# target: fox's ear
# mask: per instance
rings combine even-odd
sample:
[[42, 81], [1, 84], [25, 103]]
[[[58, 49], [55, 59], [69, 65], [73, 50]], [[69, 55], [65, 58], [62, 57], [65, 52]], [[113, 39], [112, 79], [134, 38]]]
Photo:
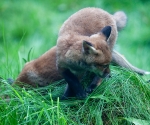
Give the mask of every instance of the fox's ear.
[[90, 42], [84, 40], [82, 44], [82, 52], [86, 54], [97, 54], [97, 51]]
[[107, 26], [105, 27], [101, 30], [101, 32], [106, 38], [106, 42], [107, 40], [110, 36], [112, 28], [111, 30], [111, 26]]

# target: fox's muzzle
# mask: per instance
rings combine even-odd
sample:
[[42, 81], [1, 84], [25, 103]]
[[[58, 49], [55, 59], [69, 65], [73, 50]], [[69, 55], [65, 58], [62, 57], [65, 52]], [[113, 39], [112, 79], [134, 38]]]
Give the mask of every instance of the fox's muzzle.
[[110, 71], [109, 67], [107, 68], [102, 72], [100, 72], [102, 73], [98, 75], [102, 78], [108, 77], [109, 79], [110, 75]]

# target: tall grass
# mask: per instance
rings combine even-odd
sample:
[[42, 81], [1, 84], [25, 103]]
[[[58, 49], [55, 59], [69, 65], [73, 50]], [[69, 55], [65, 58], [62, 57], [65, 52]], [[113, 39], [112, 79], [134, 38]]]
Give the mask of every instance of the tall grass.
[[145, 82], [141, 77], [136, 74], [117, 67], [112, 67], [112, 77], [108, 79], [103, 81], [102, 83], [87, 99], [83, 100], [69, 99], [71, 100], [63, 101], [59, 100], [59, 96], [61, 96], [64, 90], [65, 85], [63, 81], [56, 83], [54, 83], [47, 87], [39, 89], [27, 90], [16, 87], [13, 87], [7, 83], [4, 84], [4, 81], [1, 82], [0, 105], [0, 124], [11, 124], [15, 125], [20, 124], [46, 124], [52, 125], [57, 124], [62, 125], [73, 124], [83, 124], [88, 125], [92, 124], [99, 125], [105, 124], [106, 125], [120, 125], [133, 124], [135, 120], [137, 125], [141, 123], [141, 125], [148, 125], [150, 122], [150, 84]]

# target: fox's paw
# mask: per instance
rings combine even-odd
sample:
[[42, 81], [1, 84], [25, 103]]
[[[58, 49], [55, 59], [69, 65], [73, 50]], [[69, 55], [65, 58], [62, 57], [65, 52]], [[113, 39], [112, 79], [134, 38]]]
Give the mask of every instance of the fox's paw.
[[88, 94], [92, 93], [93, 90], [89, 88], [87, 88], [86, 91]]
[[96, 84], [91, 84], [91, 85], [87, 87], [86, 92], [89, 94], [91, 94], [97, 86]]
[[84, 99], [89, 95], [85, 92], [81, 92], [83, 93], [77, 93], [76, 95], [77, 99], [81, 99], [80, 100]]
[[89, 86], [86, 90], [87, 93], [90, 94], [94, 91], [94, 89], [90, 87]]

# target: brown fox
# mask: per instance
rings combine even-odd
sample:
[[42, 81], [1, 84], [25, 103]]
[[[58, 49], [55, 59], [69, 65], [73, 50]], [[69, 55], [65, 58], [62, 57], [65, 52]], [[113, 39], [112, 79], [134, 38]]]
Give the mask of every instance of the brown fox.
[[117, 30], [121, 30], [125, 26], [126, 22], [126, 15], [122, 12], [118, 12], [113, 15], [111, 15], [104, 11], [100, 9], [94, 8], [87, 8], [78, 12], [74, 15], [69, 18], [64, 24], [60, 30], [58, 41], [57, 56], [57, 64], [60, 72], [58, 72], [56, 65], [56, 46], [47, 51], [47, 52], [38, 58], [26, 64], [16, 80], [15, 80], [14, 84], [17, 84], [23, 87], [25, 83], [29, 84], [34, 87], [40, 87], [49, 85], [52, 82], [57, 81], [64, 78], [68, 82], [68, 86], [66, 91], [63, 97], [70, 97], [74, 96], [81, 97], [85, 97], [86, 93], [83, 89], [79, 82], [85, 71], [90, 72], [94, 72], [95, 76], [92, 83], [87, 89], [88, 93], [92, 92], [95, 87], [100, 83], [101, 77], [106, 77], [109, 73], [109, 66], [110, 62], [124, 67], [132, 70], [140, 74], [148, 74], [150, 73], [140, 69], [133, 66], [120, 54], [112, 49], [117, 37]]
[[[118, 12], [113, 15], [112, 15], [105, 11], [99, 8], [89, 8], [91, 7], [82, 9], [71, 16], [66, 20], [60, 29], [58, 38], [57, 43], [57, 55], [56, 60], [58, 69], [61, 74], [68, 84], [66, 91], [64, 95], [64, 98], [75, 96], [78, 98], [85, 98], [87, 94], [85, 93], [87, 92], [91, 92], [98, 84], [101, 78], [106, 77], [110, 72], [109, 68], [109, 64], [113, 61], [121, 65], [121, 63], [117, 61], [115, 57], [112, 57], [112, 55], [121, 57], [122, 58], [123, 57], [114, 51], [113, 53], [113, 47], [116, 41], [117, 37], [118, 34], [117, 29], [119, 30], [125, 26], [126, 22], [126, 15], [122, 12]], [[89, 86], [87, 90], [88, 91], [85, 91], [79, 81], [78, 76], [82, 74], [87, 71], [95, 73], [95, 77], [92, 82]], [[130, 67], [129, 65], [128, 68]]]
[[[17, 78], [14, 83], [14, 84], [18, 84], [21, 87], [26, 87], [26, 83], [27, 84], [33, 87], [43, 87], [48, 85], [53, 82], [59, 81], [59, 80], [63, 79], [63, 78], [58, 71], [56, 65], [56, 46], [53, 47], [41, 56], [38, 58], [34, 60], [27, 63], [26, 64]], [[148, 74], [150, 74], [150, 72], [145, 71], [137, 68], [132, 65], [120, 54], [114, 50], [113, 49], [112, 56], [112, 65], [118, 65], [124, 67], [128, 69], [130, 69], [141, 75]], [[11, 83], [13, 82], [12, 80]], [[81, 76], [80, 77], [81, 79]]]
[[[43, 87], [48, 85], [52, 83], [60, 80], [63, 79], [63, 78], [58, 71], [56, 65], [56, 46], [53, 47], [38, 58], [29, 62], [27, 62], [19, 75], [15, 81], [14, 80], [13, 85], [19, 85], [21, 87], [26, 87], [24, 88], [31, 87]], [[9, 79], [8, 78], [8, 82], [12, 83]], [[10, 80], [12, 80], [11, 78]], [[81, 76], [80, 77], [81, 79]]]

